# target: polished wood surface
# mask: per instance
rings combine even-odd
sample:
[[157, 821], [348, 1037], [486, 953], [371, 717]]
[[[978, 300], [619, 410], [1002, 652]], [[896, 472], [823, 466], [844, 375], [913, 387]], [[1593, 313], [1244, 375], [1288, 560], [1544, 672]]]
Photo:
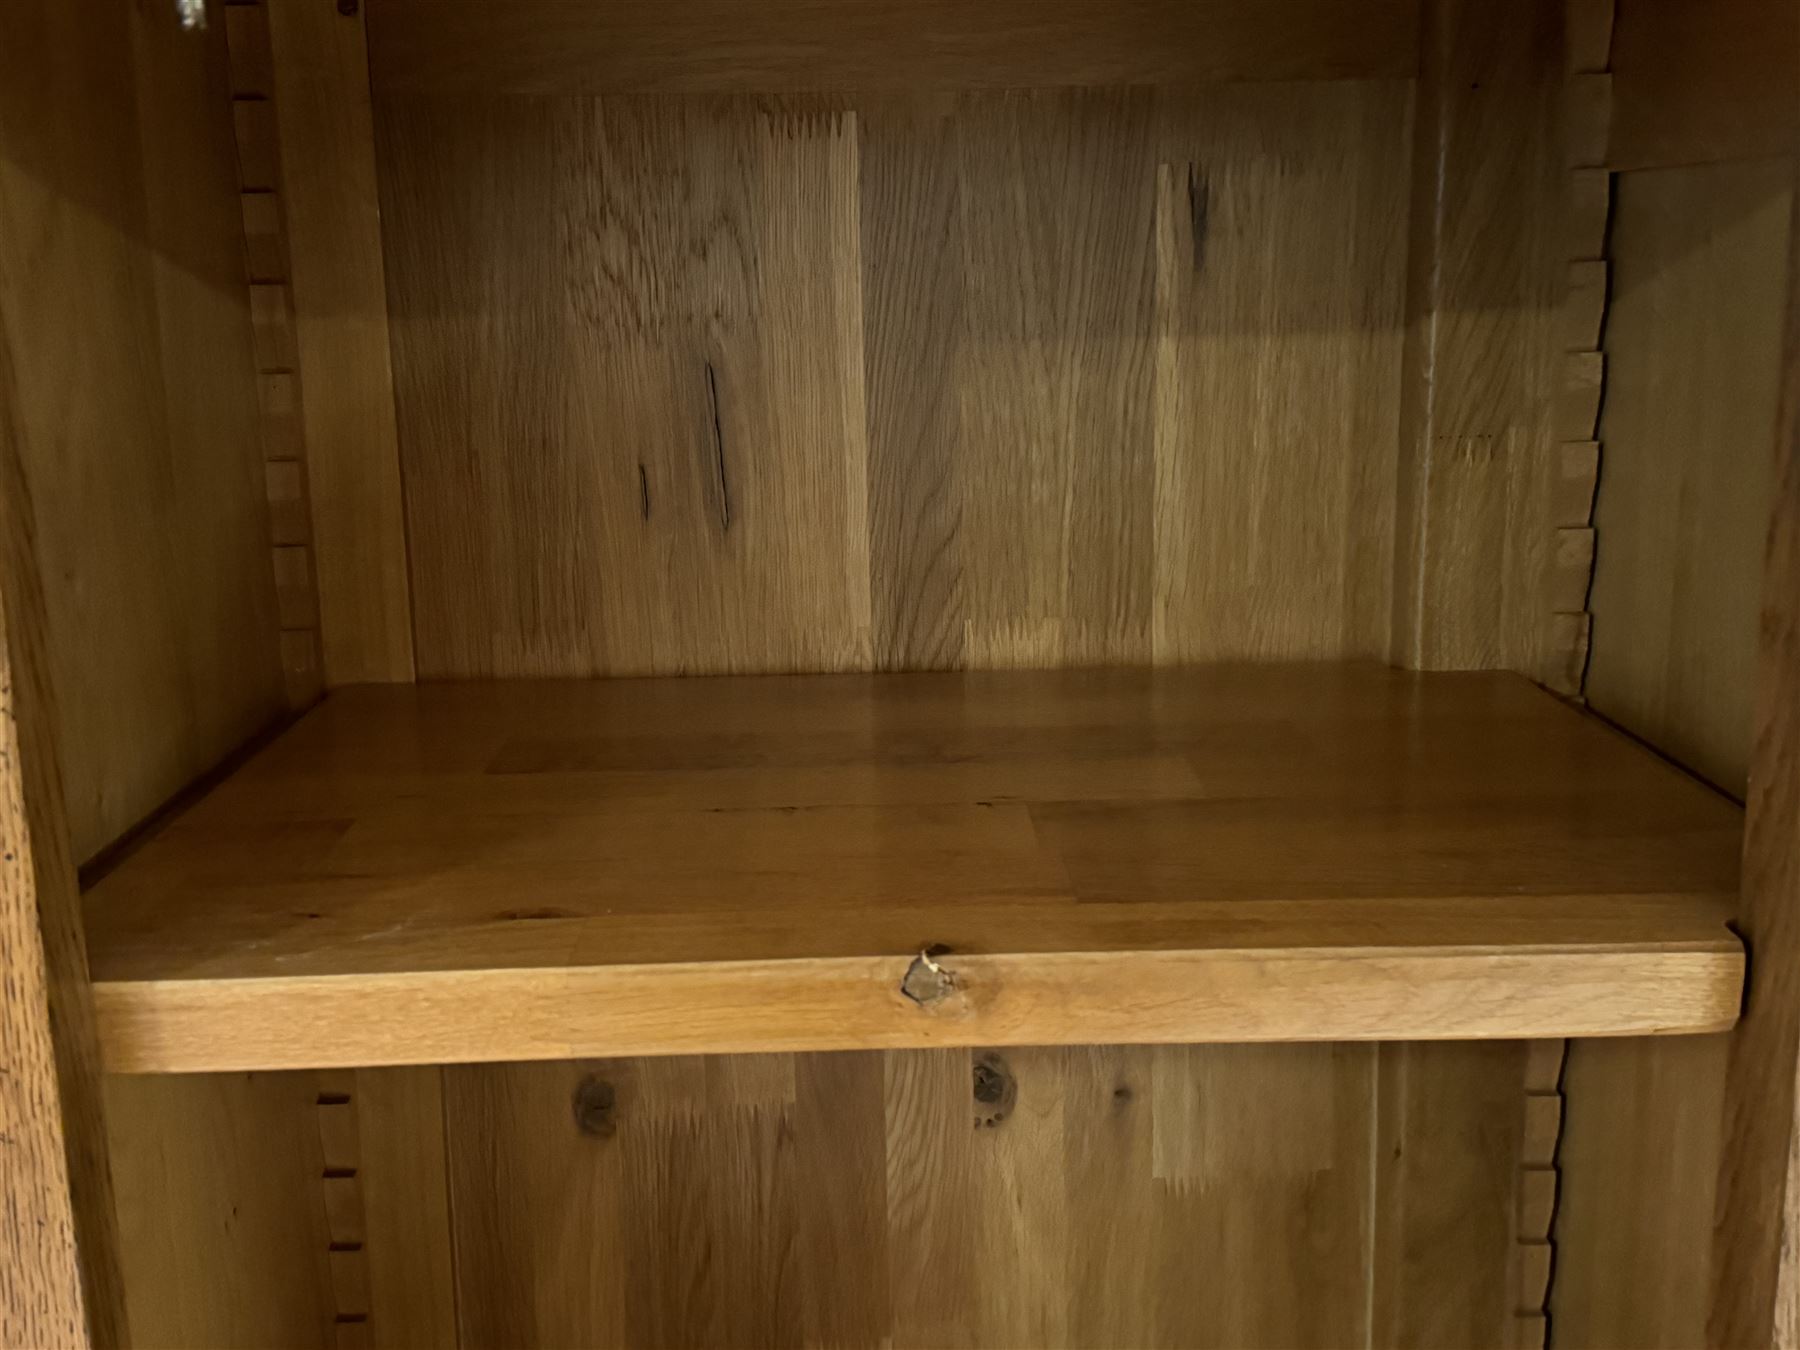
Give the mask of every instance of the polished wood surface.
[[376, 118], [419, 669], [424, 678], [743, 673], [1388, 656], [1400, 354], [1409, 90], [1404, 82], [833, 97], [449, 97], [392, 91], [375, 65]]
[[1520, 1244], [1537, 1234], [1518, 1204], [1527, 1168], [1554, 1147], [1554, 1134], [1534, 1107], [1543, 1100], [1543, 1043], [1484, 1042], [1380, 1045], [1376, 1085], [1368, 1340], [1341, 1335], [1338, 1343], [1397, 1347], [1524, 1346], [1521, 1336], [1542, 1304], [1524, 1285]]
[[1735, 795], [1745, 791], [1749, 761], [1766, 522], [1774, 494], [1770, 452], [1777, 412], [1785, 272], [1794, 175], [1792, 163], [1770, 161], [1622, 174], [1611, 241], [1617, 269], [1607, 337], [1607, 401], [1601, 430], [1606, 449], [1595, 522], [1600, 542], [1592, 600], [1595, 628], [1587, 695], [1595, 708]]
[[726, 0], [670, 0], [652, 9], [624, 1], [516, 0], [500, 10], [471, 0], [385, 0], [371, 7], [370, 61], [378, 83], [397, 89], [459, 93], [658, 92], [776, 92], [1153, 85], [1239, 79], [1281, 80], [1408, 76], [1417, 62], [1417, 6], [1404, 0], [1134, 0], [994, 0], [978, 7], [947, 0], [822, 5], [809, 0], [771, 0], [749, 7]]
[[[1514, 676], [1408, 676], [1376, 665], [1103, 672], [478, 684], [342, 690], [95, 886], [86, 906], [112, 1065], [128, 1069], [399, 1062], [608, 1053], [1129, 1039], [1297, 1039], [1706, 1029], [1734, 1018], [1741, 957], [1716, 908], [1735, 891], [1740, 814], [1729, 804]], [[920, 1005], [899, 987], [916, 953], [940, 946], [958, 989]]]

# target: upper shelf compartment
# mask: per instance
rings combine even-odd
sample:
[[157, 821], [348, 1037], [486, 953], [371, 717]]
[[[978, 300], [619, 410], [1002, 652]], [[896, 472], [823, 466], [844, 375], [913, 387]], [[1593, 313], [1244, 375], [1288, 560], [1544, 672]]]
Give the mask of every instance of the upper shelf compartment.
[[1192, 84], [1224, 81], [1412, 77], [1419, 66], [1419, 6], [1415, 0], [909, 0], [878, 4], [859, 0], [666, 0], [652, 5], [632, 0], [379, 0], [368, 7], [371, 76], [377, 94], [429, 92], [590, 93], [767, 93]]
[[1585, 716], [1509, 675], [1406, 675], [1370, 665], [1095, 673], [868, 676], [365, 687], [340, 691], [123, 862], [87, 896], [90, 953], [108, 1066], [129, 1071], [961, 1044], [1534, 1036], [1717, 1030], [1736, 1018], [1744, 959], [1723, 918], [1737, 882], [1739, 811]]

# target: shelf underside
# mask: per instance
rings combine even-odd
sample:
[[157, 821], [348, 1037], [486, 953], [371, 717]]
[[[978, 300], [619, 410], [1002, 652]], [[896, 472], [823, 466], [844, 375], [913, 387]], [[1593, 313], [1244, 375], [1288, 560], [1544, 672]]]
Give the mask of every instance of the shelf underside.
[[1411, 675], [1369, 665], [1105, 672], [817, 677], [366, 687], [341, 690], [124, 859], [87, 894], [88, 943], [108, 1067], [152, 1071], [961, 1044], [1558, 1036], [1715, 1030], [1736, 1019], [1744, 956], [1724, 922], [1736, 891], [1742, 812], [1598, 723], [1510, 675]]

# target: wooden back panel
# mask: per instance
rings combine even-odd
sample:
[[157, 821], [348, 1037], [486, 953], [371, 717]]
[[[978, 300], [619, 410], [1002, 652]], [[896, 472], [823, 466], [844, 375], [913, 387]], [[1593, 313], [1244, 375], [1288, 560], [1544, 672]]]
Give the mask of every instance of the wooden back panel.
[[[1560, 1043], [1121, 1047], [704, 1057], [115, 1080], [108, 1104], [133, 1125], [114, 1128], [136, 1328], [144, 1341], [205, 1345], [830, 1345], [839, 1346], [1542, 1345]], [[233, 1280], [192, 1278], [231, 1263]], [[215, 1146], [196, 1148], [196, 1122]]]
[[1409, 137], [1408, 87], [1392, 82], [853, 98], [467, 97], [388, 94], [376, 65], [376, 114], [419, 670], [422, 677], [822, 670], [1384, 655], [1388, 647]]

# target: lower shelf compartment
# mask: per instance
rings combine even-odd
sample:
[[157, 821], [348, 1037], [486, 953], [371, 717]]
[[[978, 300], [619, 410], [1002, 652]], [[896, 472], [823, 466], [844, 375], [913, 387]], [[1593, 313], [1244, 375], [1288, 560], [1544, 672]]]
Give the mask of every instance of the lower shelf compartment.
[[1549, 1037], [1711, 1031], [1732, 1025], [1742, 996], [1743, 950], [1725, 924], [1736, 892], [1742, 812], [1597, 722], [1511, 675], [1407, 674], [1368, 664], [1141, 671], [484, 683], [342, 689], [125, 858], [87, 893], [87, 932], [107, 1067], [133, 1072], [955, 1045]]

